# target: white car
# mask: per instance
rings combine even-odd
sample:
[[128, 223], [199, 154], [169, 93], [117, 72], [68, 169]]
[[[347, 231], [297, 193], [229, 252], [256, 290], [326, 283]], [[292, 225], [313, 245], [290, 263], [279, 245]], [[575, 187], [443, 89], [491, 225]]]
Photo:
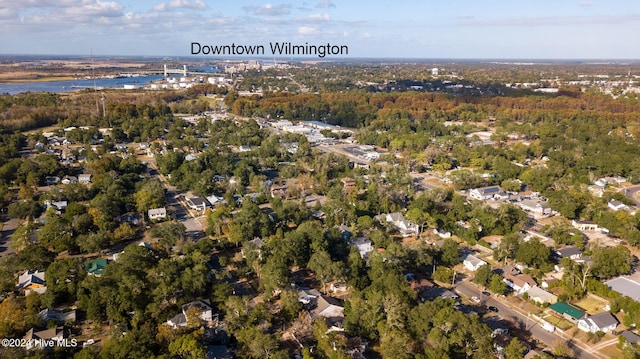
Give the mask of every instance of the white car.
[[476, 296], [472, 296], [471, 299], [472, 301], [476, 303], [480, 303], [480, 298]]

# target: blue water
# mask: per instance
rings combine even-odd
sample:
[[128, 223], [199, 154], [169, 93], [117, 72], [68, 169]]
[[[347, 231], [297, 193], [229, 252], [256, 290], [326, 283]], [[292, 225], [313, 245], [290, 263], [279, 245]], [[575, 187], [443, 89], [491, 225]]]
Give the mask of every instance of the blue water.
[[[44, 82], [24, 83], [0, 84], [0, 94], [13, 94], [25, 92], [70, 92], [80, 90], [87, 88], [94, 89], [94, 80], [90, 80], [80, 80], [58, 81]], [[124, 78], [104, 79], [95, 79], [95, 87], [100, 88], [122, 88], [126, 85], [144, 86], [153, 81], [163, 80], [163, 75], [154, 75], [152, 76], [145, 76]]]

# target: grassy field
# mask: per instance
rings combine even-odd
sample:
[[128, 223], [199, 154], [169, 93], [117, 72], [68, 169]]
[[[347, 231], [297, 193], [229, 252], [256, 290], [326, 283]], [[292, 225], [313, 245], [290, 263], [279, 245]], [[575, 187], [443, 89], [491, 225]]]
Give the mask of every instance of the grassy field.
[[33, 74], [22, 74], [24, 75], [16, 74], [5, 74], [0, 76], [0, 83], [29, 83], [40, 82], [63, 81], [73, 80], [76, 78], [74, 76], [66, 75], [56, 76], [52, 76]]
[[608, 303], [598, 299], [588, 296], [572, 304], [576, 305], [581, 308], [582, 308], [592, 315], [605, 311], [605, 307]]

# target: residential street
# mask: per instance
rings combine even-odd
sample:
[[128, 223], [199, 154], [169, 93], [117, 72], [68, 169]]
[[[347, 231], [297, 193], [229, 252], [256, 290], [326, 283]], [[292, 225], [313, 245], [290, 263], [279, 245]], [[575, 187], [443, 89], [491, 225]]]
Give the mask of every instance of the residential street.
[[13, 253], [15, 252], [11, 247], [11, 237], [13, 233], [18, 227], [20, 224], [20, 219], [10, 219], [6, 216], [2, 216], [2, 228], [0, 236], [0, 257]]
[[[455, 284], [455, 291], [468, 297], [477, 296], [482, 299], [482, 303], [486, 306], [494, 306], [499, 309], [498, 313], [502, 318], [515, 319], [520, 323], [525, 325], [527, 330], [530, 331], [532, 336], [550, 348], [553, 348], [557, 341], [564, 341], [568, 342], [571, 338], [567, 335], [562, 335], [557, 331], [552, 333], [545, 330], [531, 317], [517, 309], [509, 306], [507, 302], [493, 295], [489, 297], [482, 295], [480, 290], [473, 284], [467, 281], [461, 281]], [[598, 354], [589, 348], [583, 348], [572, 342], [568, 345], [575, 351], [576, 358], [583, 358], [596, 359], [605, 357]]]

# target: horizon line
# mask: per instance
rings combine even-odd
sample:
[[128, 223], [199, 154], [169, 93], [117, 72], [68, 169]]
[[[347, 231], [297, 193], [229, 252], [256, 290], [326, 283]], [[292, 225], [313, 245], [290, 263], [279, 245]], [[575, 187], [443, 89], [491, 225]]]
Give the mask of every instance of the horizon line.
[[133, 55], [111, 54], [97, 54], [0, 54], [0, 57], [46, 57], [97, 58], [113, 57], [132, 58], [149, 58], [153, 59], [172, 58], [176, 58], [194, 60], [217, 61], [226, 61], [233, 60], [237, 61], [246, 60], [260, 60], [273, 61], [274, 59], [283, 61], [310, 61], [321, 62], [352, 61], [365, 60], [372, 61], [376, 60], [410, 61], [474, 61], [493, 62], [498, 61], [521, 62], [569, 62], [573, 61], [588, 62], [595, 64], [609, 62], [640, 62], [640, 58], [546, 58], [542, 57], [538, 58], [514, 57], [380, 57], [370, 56], [348, 57], [350, 56], [332, 57], [327, 56], [320, 58], [321, 57], [297, 56], [232, 56], [223, 57], [215, 56], [173, 55]]

